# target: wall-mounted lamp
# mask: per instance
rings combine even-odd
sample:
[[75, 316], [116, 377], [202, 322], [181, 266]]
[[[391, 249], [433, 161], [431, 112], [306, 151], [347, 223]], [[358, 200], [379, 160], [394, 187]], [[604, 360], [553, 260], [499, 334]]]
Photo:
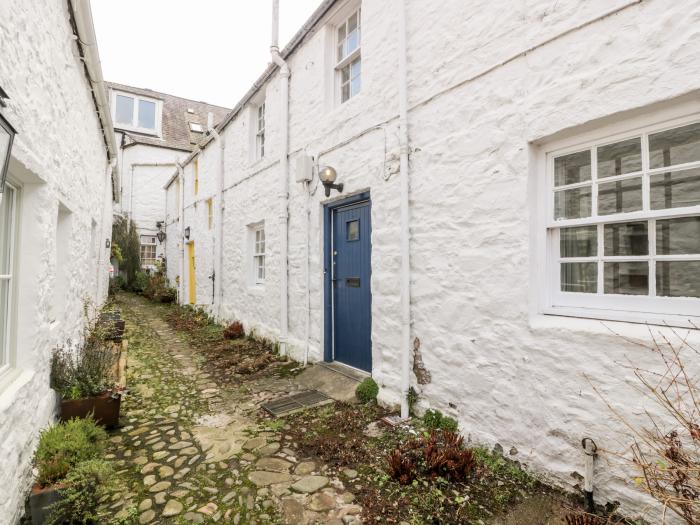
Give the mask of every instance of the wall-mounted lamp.
[[[1, 202], [7, 176], [9, 165], [10, 156], [14, 138], [16, 131], [2, 115], [0, 115], [0, 202]], [[0, 88], [0, 93], [5, 93], [1, 90]]]
[[190, 238], [190, 228], [189, 226], [185, 228], [184, 233], [185, 238], [188, 239]]
[[111, 241], [108, 237], [105, 242], [105, 248], [110, 248], [111, 246]]
[[166, 238], [166, 236], [167, 236], [165, 231], [163, 231], [162, 226], [163, 228], [163, 223], [164, 222], [161, 221], [157, 222], [158, 231], [156, 235], [157, 239], [161, 245]]
[[319, 178], [323, 185], [325, 189], [325, 193], [326, 197], [330, 196], [331, 190], [334, 189], [341, 193], [342, 193], [344, 185], [343, 183], [334, 184], [337, 179], [337, 173], [335, 169], [331, 166], [327, 166], [320, 170], [319, 174]]

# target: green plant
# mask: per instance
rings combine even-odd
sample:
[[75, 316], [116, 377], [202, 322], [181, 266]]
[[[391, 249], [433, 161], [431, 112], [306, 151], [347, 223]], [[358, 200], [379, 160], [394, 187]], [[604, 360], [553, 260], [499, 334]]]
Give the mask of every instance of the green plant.
[[359, 401], [363, 403], [368, 403], [376, 400], [379, 390], [377, 383], [371, 378], [366, 378], [356, 387], [355, 394]]
[[140, 239], [135, 225], [133, 221], [122, 217], [117, 217], [114, 222], [112, 232], [112, 243], [118, 245], [123, 259], [120, 263], [120, 271], [125, 277], [127, 288], [132, 289], [136, 280], [136, 275], [139, 271], [141, 267], [140, 252]]
[[407, 401], [409, 409], [409, 414], [412, 415], [414, 414], [414, 408], [417, 403], [419, 399], [419, 395], [413, 386], [410, 386], [407, 395]]
[[95, 523], [98, 517], [97, 512], [100, 499], [107, 493], [108, 481], [113, 472], [111, 465], [102, 459], [91, 459], [77, 464], [68, 474], [65, 479], [65, 488], [58, 489], [62, 498], [52, 506], [49, 524], [57, 524], [67, 522], [73, 524], [84, 524]]
[[39, 471], [37, 481], [41, 487], [51, 485], [66, 478], [71, 469], [81, 462], [96, 458], [104, 452], [106, 433], [92, 418], [78, 419], [77, 418], [45, 429], [41, 434], [33, 462]]
[[114, 277], [109, 280], [109, 286], [108, 291], [109, 295], [113, 295], [117, 292], [125, 289], [126, 284], [124, 278], [118, 275]]
[[102, 395], [110, 387], [116, 356], [111, 347], [98, 336], [88, 336], [84, 342], [76, 348], [59, 347], [54, 350], [51, 361], [50, 386], [55, 390], [65, 399], [78, 399]]
[[144, 294], [148, 288], [150, 282], [150, 278], [148, 273], [143, 271], [138, 271], [135, 275], [133, 282], [130, 286], [131, 290], [137, 293]]
[[124, 259], [121, 248], [116, 242], [112, 242], [111, 247], [111, 258], [115, 259], [119, 264], [123, 263]]
[[438, 410], [427, 409], [423, 417], [423, 423], [428, 430], [435, 430], [440, 429], [452, 432], [458, 432], [458, 422], [453, 418], [445, 416]]

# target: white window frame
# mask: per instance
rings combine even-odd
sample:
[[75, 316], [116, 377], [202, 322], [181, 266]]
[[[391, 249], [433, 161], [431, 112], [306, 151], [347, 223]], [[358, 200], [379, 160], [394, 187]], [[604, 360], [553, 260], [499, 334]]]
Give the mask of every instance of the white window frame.
[[251, 271], [251, 283], [257, 286], [264, 285], [266, 277], [266, 242], [265, 227], [264, 223], [259, 223], [250, 226]]
[[[655, 174], [681, 171], [700, 167], [700, 161], [653, 169], [649, 167], [649, 135], [679, 127], [700, 122], [700, 112], [698, 106], [692, 106], [694, 111], [679, 117], [671, 116], [681, 114], [680, 110], [659, 112], [650, 115], [621, 120], [596, 131], [590, 131], [572, 139], [562, 139], [541, 149], [538, 159], [538, 174], [545, 179], [543, 188], [538, 185], [540, 218], [539, 224], [543, 226], [544, 255], [539, 261], [545, 264], [546, 270], [540, 283], [544, 285], [540, 298], [543, 313], [547, 314], [681, 326], [689, 326], [689, 321], [700, 327], [700, 298], [670, 297], [656, 297], [656, 261], [700, 260], [700, 255], [656, 255], [656, 220], [700, 215], [700, 205], [658, 210], [652, 210], [650, 200], [650, 177]], [[597, 210], [597, 147], [637, 137], [642, 137], [642, 171], [601, 178], [602, 183], [641, 177], [643, 210], [637, 211], [598, 215]], [[557, 187], [557, 190], [591, 186], [591, 217], [555, 220], [554, 158], [581, 151], [591, 149], [591, 180]], [[649, 256], [604, 256], [603, 231], [605, 223], [648, 222]], [[604, 294], [604, 261], [649, 261], [648, 281], [649, 295]], [[559, 232], [562, 227], [597, 226], [597, 253], [594, 258], [559, 258]], [[597, 262], [597, 293], [561, 292], [560, 262]]]
[[[156, 236], [148, 235], [140, 235], [140, 245], [141, 267], [154, 266], [157, 262], [157, 241]], [[148, 258], [144, 257], [144, 248], [152, 249], [153, 253], [153, 258]], [[147, 240], [151, 238], [153, 242], [144, 242], [144, 240]], [[153, 261], [151, 262], [145, 262], [147, 261]]]
[[[338, 22], [333, 27], [332, 35], [333, 39], [333, 57], [337, 98], [339, 104], [343, 104], [358, 95], [362, 90], [362, 58], [361, 54], [362, 40], [361, 9], [360, 5], [353, 3], [342, 11], [338, 16]], [[344, 48], [341, 56], [339, 56], [339, 45], [346, 46], [348, 33], [347, 29], [349, 19], [356, 15], [357, 18], [358, 46], [348, 53]], [[358, 92], [353, 94], [351, 90], [351, 86], [354, 79], [359, 77], [360, 87]], [[341, 43], [338, 39], [338, 31], [341, 27], [345, 27], [345, 38]], [[355, 62], [359, 62], [359, 74], [354, 77], [352, 75], [352, 66]], [[343, 87], [348, 84], [348, 98], [343, 99]], [[342, 78], [343, 71], [347, 69], [348, 73], [348, 80], [344, 82]]]
[[[112, 90], [111, 96], [112, 118], [116, 130], [127, 130], [150, 135], [162, 136], [162, 100], [121, 91]], [[130, 125], [117, 122], [116, 117], [116, 98], [118, 95], [134, 99], [134, 103], [132, 121]], [[155, 103], [155, 129], [138, 127], [138, 109], [140, 100]]]
[[266, 121], [266, 101], [264, 100], [255, 108], [255, 118], [256, 125], [255, 144], [256, 160], [264, 159], [265, 154], [265, 143], [266, 135], [265, 137]]
[[14, 331], [15, 291], [17, 280], [16, 271], [16, 258], [19, 235], [18, 234], [19, 223], [18, 219], [19, 215], [19, 188], [7, 181], [5, 189], [2, 198], [5, 203], [10, 201], [9, 193], [6, 188], [12, 189], [11, 208], [11, 219], [9, 244], [10, 248], [9, 253], [9, 273], [0, 275], [0, 280], [4, 281], [9, 283], [7, 302], [5, 311], [1, 313], [5, 316], [5, 325], [8, 329], [5, 334], [0, 334], [3, 339], [0, 343], [0, 377], [5, 375], [14, 366], [12, 349], [14, 337]]

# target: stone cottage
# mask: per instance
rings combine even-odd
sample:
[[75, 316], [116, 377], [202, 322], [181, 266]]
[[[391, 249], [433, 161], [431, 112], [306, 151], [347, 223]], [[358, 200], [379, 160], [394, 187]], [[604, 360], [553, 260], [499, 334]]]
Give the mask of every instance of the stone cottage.
[[157, 233], [165, 227], [158, 227], [166, 215], [163, 187], [177, 163], [189, 155], [208, 128], [222, 120], [230, 110], [213, 105], [150, 90], [108, 82], [107, 86], [116, 144], [117, 142], [121, 185], [118, 189], [118, 203], [115, 207], [115, 213], [133, 219], [140, 237], [142, 266], [153, 268], [158, 260], [165, 256], [162, 244], [157, 239]]
[[0, 524], [17, 523], [32, 479], [31, 460], [41, 429], [54, 419], [57, 399], [49, 384], [49, 359], [53, 348], [79, 338], [84, 324], [84, 303], [100, 306], [106, 298], [112, 221], [113, 173], [116, 161], [116, 149], [88, 0], [54, 0], [38, 2], [0, 2], [0, 94], [7, 95], [0, 105], [0, 113], [16, 131], [9, 164], [9, 175], [0, 202], [0, 488]]
[[[564, 487], [579, 487], [583, 464], [582, 438], [592, 437], [601, 449], [614, 450], [623, 427], [593, 390], [583, 373], [635, 422], [646, 406], [622, 380], [621, 363], [652, 367], [656, 358], [628, 341], [649, 341], [648, 324], [688, 327], [700, 314], [700, 66], [697, 44], [700, 4], [691, 0], [672, 2], [625, 0], [498, 2], [450, 0], [442, 2], [359, 0], [326, 0], [281, 52], [273, 32], [270, 65], [224, 120], [209, 131], [167, 183], [169, 278], [179, 282], [181, 302], [205, 308], [220, 320], [240, 319], [247, 328], [279, 340], [282, 351], [301, 361], [334, 361], [374, 378], [381, 386], [380, 399], [407, 408], [406, 395], [411, 385], [419, 392], [421, 408], [434, 407], [457, 419], [464, 434], [474, 441], [503, 447], [515, 459]], [[640, 496], [622, 472], [599, 461], [594, 485], [599, 501], [621, 501], [627, 510], [640, 506]]]

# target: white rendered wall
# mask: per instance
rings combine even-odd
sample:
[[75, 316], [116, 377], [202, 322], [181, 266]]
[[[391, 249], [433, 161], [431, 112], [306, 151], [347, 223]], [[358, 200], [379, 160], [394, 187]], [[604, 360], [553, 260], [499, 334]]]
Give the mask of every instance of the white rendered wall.
[[[422, 358], [433, 380], [419, 389], [422, 408], [435, 407], [459, 420], [462, 432], [474, 441], [514, 450], [511, 457], [562, 486], [573, 488], [580, 482], [571, 473], [582, 472], [581, 438], [590, 435], [602, 449], [618, 450], [630, 441], [583, 375], [584, 371], [625, 415], [636, 421], [647, 407], [633, 392], [621, 363], [655, 367], [655, 356], [621, 340], [597, 321], [539, 315], [532, 190], [543, 175], [534, 170], [538, 144], [608, 117], [686, 95], [696, 100], [700, 82], [697, 46], [700, 6], [691, 0], [676, 2], [580, 1], [474, 2], [467, 9], [461, 0], [432, 3], [409, 0], [408, 4], [409, 122], [411, 153], [411, 339], [420, 338]], [[373, 376], [381, 385], [380, 397], [387, 402], [398, 403], [400, 395], [399, 183], [398, 179], [396, 13], [397, 1], [365, 0], [362, 4], [362, 92], [339, 108], [328, 98], [328, 33], [322, 24], [290, 58], [291, 76], [289, 264], [289, 329], [292, 355], [302, 357], [305, 325], [305, 194], [294, 180], [295, 159], [301, 154], [322, 155], [318, 164], [335, 166], [347, 195], [370, 190], [372, 201], [372, 312]], [[279, 334], [279, 227], [278, 184], [279, 76], [265, 86], [267, 117], [267, 156], [251, 162], [251, 107], [241, 112], [223, 133], [226, 143], [223, 318], [241, 320], [247, 328], [275, 337]], [[323, 323], [322, 204], [338, 198], [337, 192], [328, 200], [319, 186], [311, 198], [311, 360], [322, 359]], [[198, 301], [205, 307], [210, 299], [205, 290], [213, 263], [210, 232], [203, 230], [201, 203], [194, 209], [192, 192], [186, 189], [188, 209], [184, 226], [190, 226], [197, 247]], [[621, 500], [627, 510], [640, 509], [642, 500], [626, 473], [598, 461], [595, 496], [601, 501]], [[252, 286], [247, 275], [251, 257], [247, 235], [248, 225], [265, 221], [267, 244], [267, 278], [264, 286]], [[200, 155], [200, 199], [216, 185], [218, 146], [213, 144]], [[608, 323], [614, 329], [638, 340], [649, 339], [644, 327], [622, 323]], [[618, 7], [620, 12], [592, 21]]]
[[[31, 461], [40, 431], [54, 420], [57, 399], [49, 384], [49, 361], [52, 349], [69, 339], [78, 340], [84, 323], [83, 306], [85, 300], [99, 306], [106, 299], [109, 253], [104, 240], [111, 238], [111, 185], [107, 169], [106, 149], [82, 64], [77, 58], [66, 1], [53, 0], [44, 2], [0, 2], [0, 79], [10, 98], [2, 113], [18, 129], [10, 165], [11, 182], [20, 186], [21, 203], [17, 263], [18, 295], [13, 350], [14, 368], [0, 379], [0, 506], [0, 525], [18, 522], [31, 481]], [[55, 241], [59, 202], [70, 214], [70, 227], [60, 251]], [[58, 311], [54, 294], [59, 274], [63, 276], [65, 294]], [[57, 269], [56, 256], [59, 251], [67, 263]]]

